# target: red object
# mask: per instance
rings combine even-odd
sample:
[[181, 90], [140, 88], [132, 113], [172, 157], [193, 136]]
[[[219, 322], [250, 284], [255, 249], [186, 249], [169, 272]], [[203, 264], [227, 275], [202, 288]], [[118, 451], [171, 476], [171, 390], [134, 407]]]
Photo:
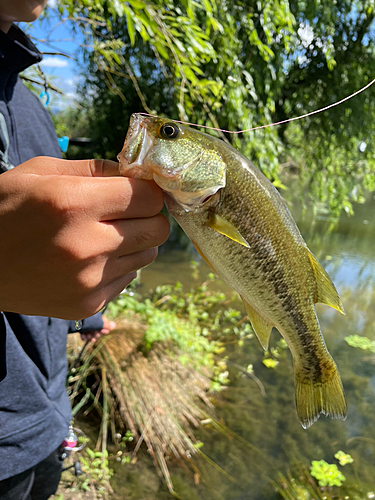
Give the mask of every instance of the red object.
[[78, 442], [78, 438], [72, 426], [70, 426], [69, 429], [68, 436], [63, 440], [62, 445], [65, 448], [72, 449], [70, 448], [75, 448]]
[[76, 447], [78, 441], [77, 440], [77, 439], [73, 441], [69, 441], [66, 439], [64, 439], [62, 443], [62, 446], [65, 448], [72, 448]]

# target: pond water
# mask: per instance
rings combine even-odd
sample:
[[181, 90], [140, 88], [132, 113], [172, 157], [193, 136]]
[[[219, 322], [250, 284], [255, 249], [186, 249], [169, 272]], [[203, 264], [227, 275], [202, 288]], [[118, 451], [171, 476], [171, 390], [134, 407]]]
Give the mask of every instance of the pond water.
[[[221, 393], [217, 401], [217, 418], [237, 435], [224, 435], [209, 427], [200, 429], [197, 434], [204, 444], [202, 451], [223, 470], [224, 474], [202, 459], [197, 460], [195, 476], [171, 464], [172, 479], [178, 495], [185, 500], [203, 499], [228, 500], [271, 500], [279, 498], [270, 482], [279, 470], [285, 470], [294, 459], [301, 460], [308, 466], [312, 460], [322, 459], [335, 464], [334, 454], [339, 450], [350, 453], [355, 461], [343, 470], [349, 484], [362, 483], [366, 492], [375, 491], [375, 355], [349, 346], [344, 340], [347, 336], [356, 334], [375, 339], [375, 197], [370, 196], [366, 204], [355, 207], [355, 214], [352, 218], [344, 214], [333, 229], [332, 222], [321, 214], [314, 222], [297, 207], [291, 210], [308, 245], [331, 276], [340, 294], [346, 310], [346, 317], [330, 308], [319, 304], [317, 310], [326, 343], [338, 366], [343, 382], [348, 405], [348, 417], [346, 421], [333, 421], [322, 416], [308, 431], [302, 428], [295, 412], [292, 362], [289, 350], [284, 350], [275, 369], [264, 367], [262, 350], [256, 339], [246, 341], [241, 348], [235, 343], [227, 346], [226, 354], [232, 363], [229, 367], [231, 382], [227, 390]], [[120, 498], [140, 500], [173, 498], [155, 471], [146, 455], [135, 464], [122, 467], [115, 473], [114, 486]], [[155, 263], [141, 273], [141, 292], [162, 283], [181, 281], [187, 289], [193, 284], [190, 266], [191, 259], [200, 260], [194, 252], [161, 251]], [[246, 366], [251, 363], [255, 373], [264, 385], [267, 397], [263, 397], [256, 383], [237, 369], [235, 365]], [[211, 271], [202, 261], [199, 268], [202, 279]], [[275, 346], [281, 336], [273, 329], [271, 345]]]

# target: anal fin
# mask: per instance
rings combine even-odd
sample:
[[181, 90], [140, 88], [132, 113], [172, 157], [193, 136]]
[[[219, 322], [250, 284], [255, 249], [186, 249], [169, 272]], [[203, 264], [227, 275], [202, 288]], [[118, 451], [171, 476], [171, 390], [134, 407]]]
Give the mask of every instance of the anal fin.
[[316, 289], [315, 293], [314, 302], [317, 303], [317, 302], [326, 304], [344, 314], [345, 314], [342, 302], [334, 285], [329, 276], [313, 254], [307, 249], [307, 254], [309, 258], [312, 269], [315, 277], [316, 285]]
[[268, 348], [270, 335], [272, 330], [273, 325], [268, 322], [261, 317], [258, 312], [255, 311], [252, 306], [251, 306], [241, 297], [243, 301], [253, 329], [257, 336], [260, 343], [265, 350], [269, 349]]

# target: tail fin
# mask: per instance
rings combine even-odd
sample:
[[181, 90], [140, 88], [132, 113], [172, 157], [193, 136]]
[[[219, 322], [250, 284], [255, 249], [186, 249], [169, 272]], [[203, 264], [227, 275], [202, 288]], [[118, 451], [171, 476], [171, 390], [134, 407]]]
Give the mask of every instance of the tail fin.
[[302, 426], [306, 429], [310, 427], [319, 417], [321, 413], [334, 419], [346, 420], [346, 404], [341, 379], [335, 364], [330, 371], [329, 377], [322, 377], [324, 381], [316, 381], [299, 378], [297, 372], [295, 379], [296, 404], [298, 416]]

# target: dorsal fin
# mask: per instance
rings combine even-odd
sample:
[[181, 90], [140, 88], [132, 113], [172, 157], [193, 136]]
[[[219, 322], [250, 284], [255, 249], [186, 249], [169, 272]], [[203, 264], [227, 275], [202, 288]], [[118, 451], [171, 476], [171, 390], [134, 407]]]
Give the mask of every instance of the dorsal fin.
[[306, 249], [315, 278], [316, 288], [314, 298], [314, 303], [322, 303], [326, 304], [344, 314], [345, 312], [341, 300], [335, 287], [329, 276], [313, 254], [311, 253], [309, 249]]
[[260, 343], [265, 350], [269, 349], [268, 348], [270, 335], [273, 326], [261, 317], [258, 312], [255, 311], [252, 306], [251, 306], [241, 297], [244, 303], [249, 318], [254, 331], [256, 334]]

